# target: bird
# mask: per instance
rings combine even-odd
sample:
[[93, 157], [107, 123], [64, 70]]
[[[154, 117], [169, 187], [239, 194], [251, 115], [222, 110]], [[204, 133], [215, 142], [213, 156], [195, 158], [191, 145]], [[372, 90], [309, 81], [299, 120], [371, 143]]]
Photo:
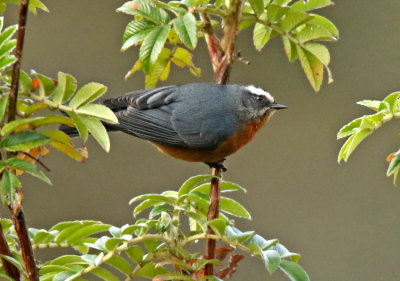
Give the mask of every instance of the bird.
[[252, 140], [258, 130], [269, 120], [275, 111], [287, 107], [274, 101], [273, 96], [266, 91], [253, 85], [246, 85], [230, 84], [224, 85], [212, 83], [201, 82], [178, 85], [172, 85], [131, 92], [121, 96], [106, 99], [101, 102], [113, 111], [120, 122], [116, 124], [105, 124], [108, 131], [121, 131], [139, 138], [149, 141], [161, 151], [175, 158], [192, 162], [203, 162], [212, 167], [226, 170], [223, 161], [228, 156], [234, 153]]

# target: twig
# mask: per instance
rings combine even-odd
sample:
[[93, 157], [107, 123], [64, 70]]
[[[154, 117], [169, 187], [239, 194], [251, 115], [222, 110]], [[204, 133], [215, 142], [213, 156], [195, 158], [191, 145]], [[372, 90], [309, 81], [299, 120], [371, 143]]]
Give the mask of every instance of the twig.
[[[16, 197], [17, 199], [10, 202], [9, 207], [11, 210], [14, 226], [18, 236], [20, 244], [22, 255], [26, 268], [29, 280], [32, 281], [39, 281], [39, 273], [36, 265], [34, 256], [23, 211], [22, 206], [22, 193], [19, 191], [15, 191], [18, 193]], [[16, 119], [17, 111], [17, 105], [19, 81], [20, 72], [23, 50], [24, 41], [26, 26], [28, 12], [29, 0], [21, 0], [20, 4], [18, 25], [17, 42], [15, 52], [16, 61], [13, 66], [12, 80], [10, 92], [8, 112], [8, 123]]]
[[16, 61], [13, 66], [12, 79], [10, 93], [9, 102], [8, 119], [8, 123], [16, 119], [16, 109], [18, 94], [19, 80], [21, 63], [22, 59], [24, 40], [25, 35], [26, 25], [28, 10], [29, 0], [21, 0], [20, 2], [19, 19], [18, 23], [17, 42], [15, 52]]
[[21, 151], [22, 153], [30, 158], [36, 162], [41, 166], [48, 172], [50, 172], [50, 168], [46, 165], [38, 158], [37, 158], [29, 153], [27, 152]]
[[[209, 221], [218, 218], [219, 214], [220, 194], [220, 188], [221, 180], [220, 176], [222, 172], [222, 168], [212, 168], [212, 176], [216, 176], [211, 179], [210, 202], [207, 219]], [[216, 240], [212, 239], [206, 239], [206, 259], [214, 259], [215, 257], [216, 244]], [[206, 264], [205, 269], [205, 275], [214, 275], [214, 267], [212, 263]], [[207, 234], [214, 234], [213, 230], [208, 226]], [[223, 160], [222, 162], [221, 164], [223, 164]]]
[[[5, 259], [2, 258], [1, 260], [4, 268], [7, 275], [15, 280], [20, 280], [20, 275], [18, 269], [11, 263]], [[5, 237], [4, 234], [1, 224], [0, 225], [0, 254], [5, 255], [3, 256], [8, 256], [12, 257], [12, 255]]]

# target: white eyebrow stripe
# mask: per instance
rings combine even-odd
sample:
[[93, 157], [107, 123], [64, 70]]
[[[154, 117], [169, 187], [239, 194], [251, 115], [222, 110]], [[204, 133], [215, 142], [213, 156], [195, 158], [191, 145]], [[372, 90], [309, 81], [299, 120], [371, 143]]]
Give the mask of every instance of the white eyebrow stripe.
[[274, 98], [267, 92], [260, 88], [256, 87], [252, 85], [248, 85], [250, 86], [246, 86], [246, 89], [253, 94], [261, 96], [266, 96], [266, 97], [269, 101], [274, 102]]

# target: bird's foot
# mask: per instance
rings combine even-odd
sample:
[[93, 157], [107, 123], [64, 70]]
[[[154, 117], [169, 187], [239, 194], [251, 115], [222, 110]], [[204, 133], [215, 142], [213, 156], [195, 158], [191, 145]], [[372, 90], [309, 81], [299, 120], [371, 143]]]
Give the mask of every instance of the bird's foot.
[[227, 169], [224, 164], [224, 162], [225, 158], [221, 160], [216, 162], [205, 162], [205, 164], [207, 164], [210, 168], [214, 168], [224, 171], [222, 172], [226, 172], [227, 170]]

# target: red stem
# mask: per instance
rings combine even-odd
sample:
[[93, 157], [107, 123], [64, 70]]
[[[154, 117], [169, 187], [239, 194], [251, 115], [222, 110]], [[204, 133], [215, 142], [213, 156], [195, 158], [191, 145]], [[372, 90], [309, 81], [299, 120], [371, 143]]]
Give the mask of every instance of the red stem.
[[[13, 223], [19, 239], [22, 256], [25, 263], [27, 273], [30, 281], [39, 281], [39, 272], [36, 265], [33, 251], [29, 236], [24, 214], [22, 208], [22, 193], [19, 191], [15, 191], [18, 193], [16, 197], [17, 199], [10, 202], [9, 205], [12, 215]], [[8, 112], [8, 123], [16, 119], [19, 81], [20, 72], [23, 50], [26, 26], [28, 12], [29, 0], [21, 0], [20, 3], [17, 38], [17, 42], [15, 52], [16, 61], [13, 66], [12, 80], [10, 92]]]
[[[20, 280], [20, 275], [18, 269], [11, 263], [5, 259], [2, 258], [1, 260], [4, 268], [7, 275], [15, 280]], [[1, 225], [0, 223], [0, 254], [5, 255], [3, 256], [8, 256], [12, 257], [11, 251], [10, 250]]]
[[[206, 23], [205, 30], [205, 37], [214, 71], [214, 78], [217, 83], [222, 84], [226, 84], [229, 78], [232, 66], [234, 56], [235, 44], [237, 36], [241, 13], [244, 0], [237, 0], [232, 4], [235, 5], [228, 16], [224, 19], [223, 36], [221, 40], [216, 37], [209, 18], [205, 13], [201, 14], [202, 20]], [[219, 217], [220, 193], [220, 187], [221, 181], [220, 176], [222, 172], [222, 169], [212, 168], [212, 175], [218, 176], [211, 180], [210, 199], [210, 203], [207, 220], [212, 220]], [[206, 253], [205, 255], [207, 259], [215, 259], [216, 241], [212, 239], [207, 239], [206, 244]], [[205, 267], [205, 275], [214, 275], [214, 268], [213, 264], [207, 264]], [[213, 232], [209, 226], [207, 233], [212, 234]], [[223, 164], [223, 160], [219, 163]]]

